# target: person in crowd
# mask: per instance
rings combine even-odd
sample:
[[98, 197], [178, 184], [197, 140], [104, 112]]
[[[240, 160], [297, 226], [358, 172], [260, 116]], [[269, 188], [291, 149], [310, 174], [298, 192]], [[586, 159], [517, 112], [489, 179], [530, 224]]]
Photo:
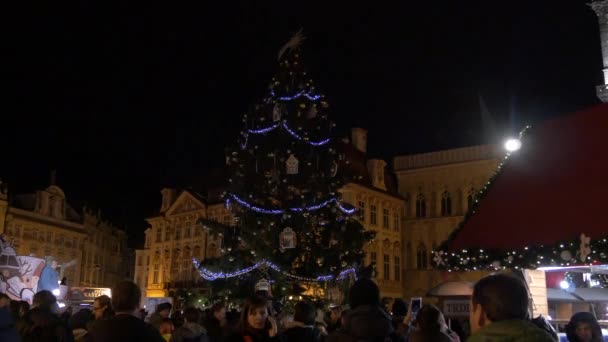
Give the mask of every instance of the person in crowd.
[[59, 309], [56, 298], [50, 291], [44, 290], [35, 294], [33, 298], [32, 309], [24, 316], [24, 323], [21, 327], [22, 341], [26, 342], [31, 341], [52, 341], [73, 342], [73, 337], [71, 329], [59, 318], [58, 313]]
[[300, 301], [294, 306], [294, 312], [293, 321], [289, 323], [290, 327], [284, 332], [285, 339], [290, 342], [320, 342], [322, 337], [320, 329], [315, 328], [314, 322], [315, 323], [316, 312], [315, 307], [310, 304]]
[[329, 306], [330, 311], [329, 314], [329, 320], [327, 328], [327, 333], [330, 334], [340, 329], [341, 327], [342, 306], [337, 304], [333, 304]]
[[60, 317], [63, 322], [67, 325], [71, 316], [72, 316], [73, 310], [71, 306], [69, 306], [65, 308], [65, 310], [61, 313]]
[[11, 314], [12, 308], [12, 303], [9, 298], [6, 294], [0, 293], [0, 341], [13, 342], [19, 342], [21, 339], [15, 327], [15, 322], [13, 317], [18, 317]]
[[210, 309], [204, 322], [204, 326], [207, 332], [207, 335], [210, 342], [220, 342], [224, 340], [225, 334], [224, 328], [226, 323], [226, 307], [224, 302], [216, 302]]
[[163, 318], [160, 324], [159, 331], [164, 340], [168, 342], [170, 341], [172, 334], [175, 329], [172, 319], [168, 318]]
[[592, 313], [586, 312], [580, 312], [573, 315], [566, 327], [566, 334], [569, 342], [602, 342], [603, 340], [602, 332], [598, 322]]
[[140, 319], [145, 321], [147, 316], [148, 316], [148, 312], [143, 308], [142, 307], [139, 311], [139, 315], [138, 316]]
[[408, 325], [404, 324], [404, 320], [408, 313], [408, 307], [406, 303], [403, 299], [398, 298], [393, 301], [391, 310], [392, 316], [392, 320], [393, 328], [395, 332], [402, 335], [406, 335], [408, 332]]
[[246, 300], [243, 306], [240, 320], [238, 333], [228, 337], [227, 342], [277, 342], [282, 341], [282, 337], [279, 333], [276, 321], [270, 314], [267, 297], [254, 296]]
[[193, 307], [189, 307], [184, 310], [184, 324], [180, 327], [175, 330], [171, 337], [170, 342], [207, 342], [208, 340], [206, 331], [204, 327], [198, 323], [200, 320], [201, 314], [199, 310]]
[[351, 309], [346, 316], [341, 329], [328, 336], [328, 342], [340, 342], [362, 340], [384, 340], [399, 341], [404, 340], [394, 333], [391, 320], [381, 306], [378, 286], [371, 279], [365, 278], [361, 278], [352, 285], [349, 292], [348, 302]]
[[239, 332], [240, 313], [236, 310], [234, 309], [229, 311], [226, 314], [226, 321], [225, 332], [224, 336], [230, 336]]
[[175, 329], [179, 328], [180, 327], [184, 324], [184, 319], [183, 314], [181, 310], [174, 310], [171, 316], [171, 319], [173, 323]]
[[165, 318], [169, 318], [171, 311], [172, 307], [171, 303], [165, 302], [158, 304], [157, 308], [156, 306], [156, 310], [151, 316], [150, 314], [149, 323], [150, 324], [157, 329], [160, 329], [160, 325], [161, 321]]
[[461, 340], [459, 334], [452, 330], [448, 325], [443, 314], [440, 313], [439, 320], [442, 332], [449, 336], [452, 342], [460, 342]]
[[141, 298], [141, 291], [139, 287], [131, 281], [121, 281], [112, 290], [112, 304], [116, 313], [115, 316], [105, 320], [96, 321], [89, 332], [89, 341], [94, 342], [104, 342], [135, 341], [158, 342], [165, 342], [157, 329], [139, 319], [137, 315]]
[[442, 322], [444, 322], [442, 313], [440, 312], [438, 308], [433, 305], [424, 305], [417, 313], [414, 323], [414, 329], [408, 333], [408, 342], [452, 342], [452, 339], [442, 331], [443, 329]]
[[93, 309], [95, 320], [99, 320], [108, 319], [114, 316], [114, 310], [112, 306], [112, 301], [110, 297], [106, 295], [103, 295], [96, 298], [93, 303]]
[[95, 317], [92, 311], [88, 309], [82, 309], [70, 317], [69, 322], [69, 326], [71, 327], [75, 342], [83, 342], [87, 341], [87, 337], [89, 324], [95, 320]]
[[502, 273], [485, 276], [475, 284], [471, 301], [470, 322], [472, 335], [466, 342], [500, 341], [525, 342], [547, 342], [554, 341], [553, 337], [547, 332], [534, 325], [529, 319], [529, 311], [530, 305], [528, 292], [526, 286], [521, 279]]

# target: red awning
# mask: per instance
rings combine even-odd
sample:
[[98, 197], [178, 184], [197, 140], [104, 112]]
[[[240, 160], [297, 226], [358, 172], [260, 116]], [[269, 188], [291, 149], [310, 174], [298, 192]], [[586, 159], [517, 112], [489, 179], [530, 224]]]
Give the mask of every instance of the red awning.
[[522, 148], [510, 156], [499, 175], [489, 187], [485, 197], [481, 200], [475, 212], [464, 224], [447, 246], [451, 252], [469, 248], [481, 248], [502, 250], [519, 249], [528, 246], [548, 245], [562, 241], [576, 241], [582, 233], [593, 239], [608, 237], [608, 104], [603, 104], [573, 114], [544, 122], [529, 129], [522, 141]]

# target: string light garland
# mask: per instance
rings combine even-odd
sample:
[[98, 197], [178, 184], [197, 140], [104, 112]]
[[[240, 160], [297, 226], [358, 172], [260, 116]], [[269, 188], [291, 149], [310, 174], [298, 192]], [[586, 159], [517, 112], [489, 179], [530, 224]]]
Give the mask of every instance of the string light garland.
[[346, 214], [350, 215], [355, 213], [357, 209], [355, 208], [349, 209], [344, 206], [334, 197], [327, 200], [318, 204], [313, 205], [305, 207], [293, 207], [286, 210], [282, 209], [272, 209], [264, 208], [251, 204], [234, 194], [228, 194], [226, 202], [226, 206], [230, 205], [229, 199], [231, 198], [240, 205], [248, 209], [259, 213], [273, 215], [280, 215], [285, 213], [288, 211], [292, 212], [299, 213], [314, 211], [321, 209], [335, 202], [339, 210]]
[[264, 266], [268, 267], [277, 272], [279, 272], [286, 276], [300, 281], [311, 282], [325, 282], [333, 279], [340, 280], [345, 279], [349, 274], [353, 274], [356, 280], [356, 270], [353, 268], [346, 269], [340, 272], [336, 278], [334, 275], [325, 275], [314, 278], [300, 276], [281, 270], [280, 267], [270, 261], [264, 260], [257, 262], [252, 266], [231, 272], [214, 272], [205, 268], [193, 257], [193, 263], [196, 268], [204, 279], [210, 281], [214, 281], [218, 279], [225, 279], [237, 277], [246, 274]]
[[305, 138], [298, 134], [287, 126], [287, 124], [284, 120], [281, 124], [276, 124], [266, 127], [259, 129], [248, 129], [246, 134], [244, 134], [245, 141], [241, 144], [241, 148], [244, 149], [246, 148], [248, 139], [248, 134], [252, 134], [256, 135], [269, 133], [277, 128], [281, 127], [293, 137], [296, 139], [312, 146], [322, 146], [328, 144], [331, 140], [330, 138], [324, 139], [317, 141], [311, 141]]
[[[313, 95], [304, 91], [300, 91], [300, 92], [294, 95], [290, 96], [284, 96], [278, 97], [276, 98], [280, 101], [290, 101], [294, 100], [303, 96], [312, 101], [317, 101], [323, 96], [319, 95]], [[276, 95], [273, 89], [271, 89], [270, 93], [272, 97], [276, 97]]]

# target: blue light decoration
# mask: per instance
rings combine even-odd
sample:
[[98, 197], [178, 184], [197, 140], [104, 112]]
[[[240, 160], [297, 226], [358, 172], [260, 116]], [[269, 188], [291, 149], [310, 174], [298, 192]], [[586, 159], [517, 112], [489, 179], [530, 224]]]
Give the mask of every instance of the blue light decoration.
[[[334, 275], [326, 275], [318, 276], [315, 278], [303, 277], [281, 270], [279, 266], [267, 260], [262, 260], [249, 267], [229, 273], [223, 272], [214, 272], [205, 268], [193, 257], [193, 263], [199, 273], [205, 280], [212, 281], [219, 279], [225, 279], [237, 277], [248, 273], [262, 266], [266, 266], [291, 278], [307, 282], [325, 282], [334, 279]], [[349, 274], [353, 274], [356, 280], [356, 270], [353, 268], [349, 268], [340, 272], [336, 278], [336, 280], [341, 280], [346, 278]]]
[[283, 214], [287, 211], [295, 212], [300, 213], [307, 211], [315, 211], [324, 208], [332, 203], [336, 203], [337, 207], [344, 213], [350, 215], [355, 213], [357, 209], [355, 208], [349, 209], [345, 207], [334, 197], [327, 200], [318, 204], [313, 205], [306, 207], [298, 207], [288, 208], [287, 210], [279, 209], [269, 209], [256, 206], [251, 204], [234, 194], [229, 194], [226, 200], [228, 206], [229, 201], [231, 198], [239, 204], [244, 207], [250, 210], [260, 213], [264, 214], [279, 215]]
[[274, 130], [279, 127], [283, 128], [293, 137], [300, 141], [302, 141], [312, 146], [322, 146], [330, 142], [332, 140], [329, 138], [317, 141], [306, 141], [304, 138], [288, 127], [285, 121], [280, 124], [276, 124], [266, 127], [259, 129], [248, 129], [246, 134], [244, 134], [245, 140], [241, 146], [242, 149], [245, 149], [248, 141], [248, 134], [265, 134]]
[[[313, 95], [304, 91], [303, 91], [291, 96], [287, 96], [277, 97], [278, 100], [283, 101], [290, 101], [294, 100], [303, 96], [312, 101], [317, 101], [323, 96], [319, 95]], [[276, 97], [274, 90], [271, 90], [270, 93], [272, 97]]]

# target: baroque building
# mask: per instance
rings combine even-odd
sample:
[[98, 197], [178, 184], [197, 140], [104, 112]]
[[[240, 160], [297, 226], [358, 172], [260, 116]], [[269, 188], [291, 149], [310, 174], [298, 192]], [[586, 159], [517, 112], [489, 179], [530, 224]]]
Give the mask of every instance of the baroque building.
[[386, 166], [388, 164], [382, 159], [367, 159], [367, 132], [360, 128], [352, 128], [350, 142], [342, 144], [341, 149], [344, 154], [340, 167], [352, 181], [340, 189], [344, 201], [358, 208], [358, 218], [366, 230], [376, 231], [376, 238], [365, 246], [365, 265], [372, 265], [375, 269], [375, 280], [379, 287], [382, 297], [393, 298], [402, 298], [403, 284], [403, 260], [402, 251], [403, 247], [402, 238], [403, 222], [405, 211], [405, 202], [403, 197], [399, 195], [395, 177]]
[[100, 212], [94, 214], [85, 208], [81, 214], [70, 205], [63, 190], [52, 180], [50, 186], [34, 193], [11, 196], [4, 190], [0, 196], [0, 230], [4, 240], [13, 245], [16, 254], [41, 258], [51, 256], [58, 262], [60, 279], [65, 278], [67, 286], [111, 287], [119, 281], [132, 276], [132, 261], [131, 252], [127, 246], [127, 236], [125, 232], [102, 220]]
[[425, 296], [428, 290], [447, 280], [476, 280], [482, 275], [474, 272], [466, 273], [450, 273], [431, 269], [432, 251], [442, 243], [463, 219], [469, 208], [476, 199], [476, 194], [488, 181], [495, 172], [505, 152], [500, 146], [490, 145], [481, 145], [420, 154], [400, 156], [394, 158], [394, 168], [398, 181], [400, 194], [405, 198], [406, 204], [405, 217], [403, 230], [405, 279], [403, 293], [405, 298]]
[[206, 287], [193, 265], [192, 259], [202, 260], [206, 258], [220, 256], [222, 239], [213, 239], [201, 225], [197, 224], [198, 220], [203, 218], [219, 221], [229, 225], [233, 222], [233, 217], [218, 197], [210, 193], [208, 197], [204, 197], [194, 190], [184, 190], [179, 192], [175, 189], [166, 188], [161, 191], [162, 197], [160, 210], [158, 215], [147, 219], [149, 227], [145, 232], [144, 249], [136, 249], [134, 281], [141, 287], [145, 298], [174, 297], [180, 290]]

